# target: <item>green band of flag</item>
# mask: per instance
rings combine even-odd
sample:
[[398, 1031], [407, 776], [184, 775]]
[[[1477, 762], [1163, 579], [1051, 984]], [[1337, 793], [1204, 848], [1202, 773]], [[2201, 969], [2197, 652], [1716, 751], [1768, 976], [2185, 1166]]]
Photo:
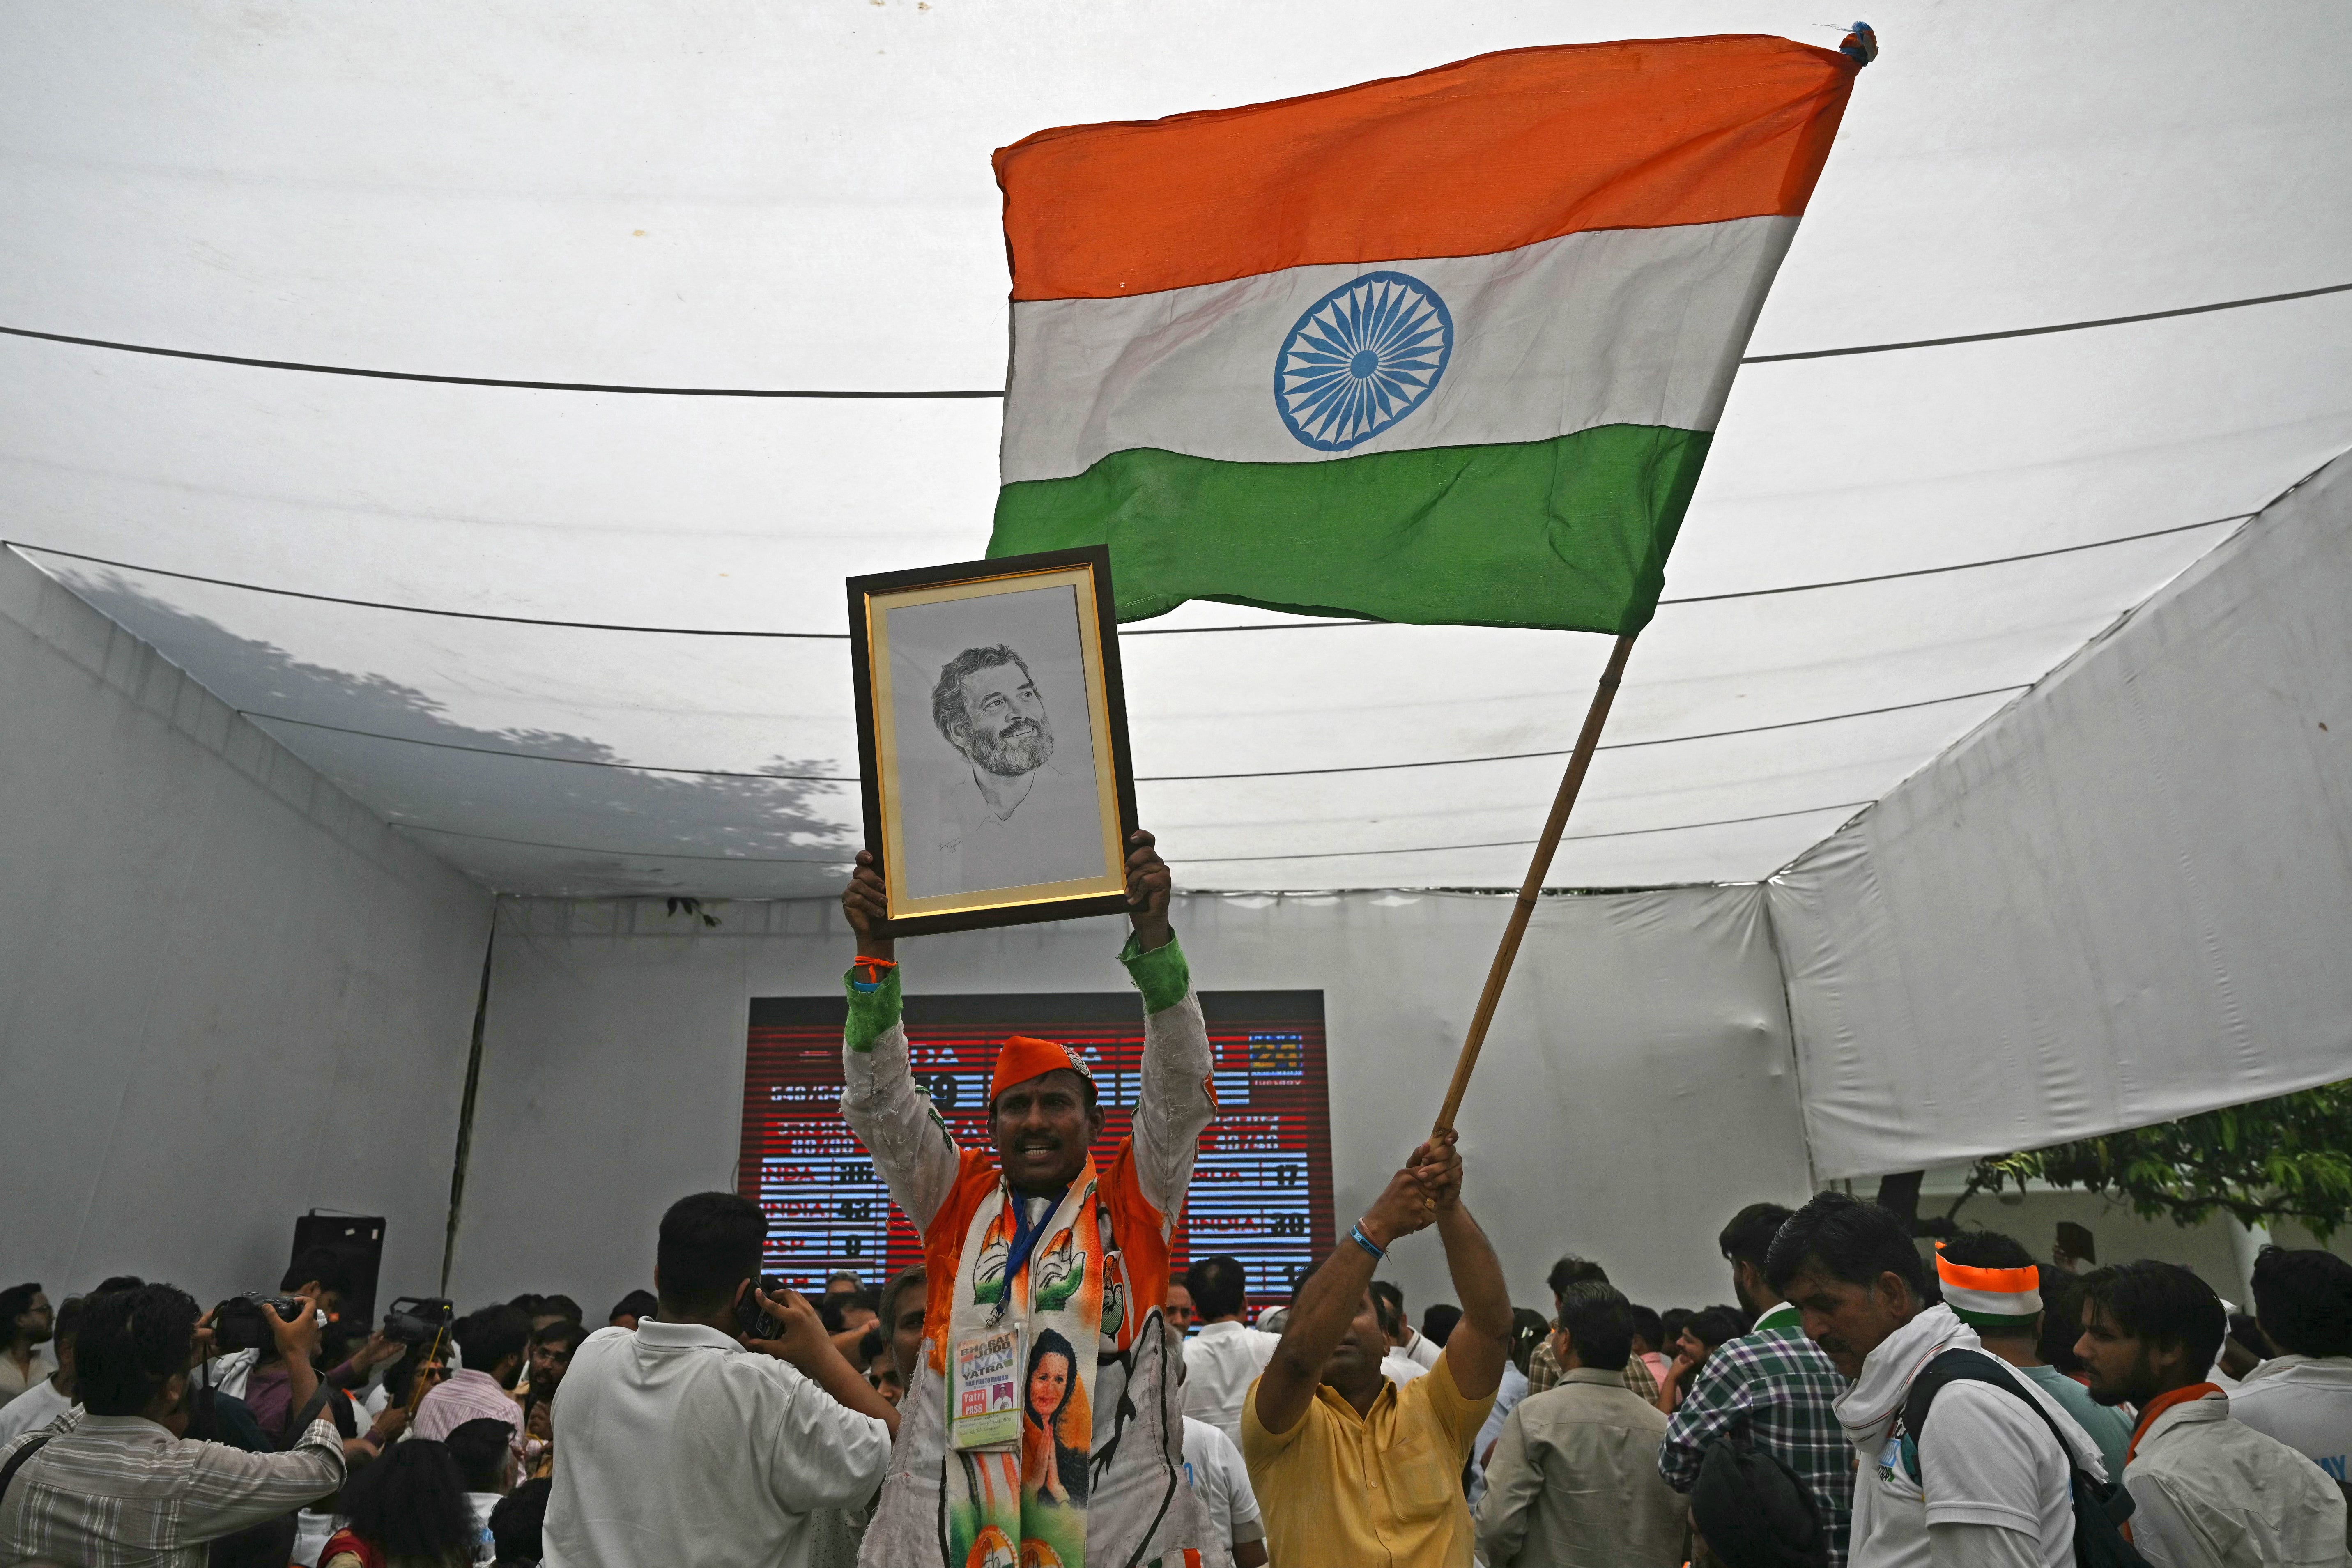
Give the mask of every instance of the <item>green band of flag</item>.
[[1664, 568], [1711, 441], [1707, 432], [1615, 424], [1537, 442], [1413, 448], [1318, 463], [1232, 462], [1143, 448], [1109, 454], [1076, 478], [1009, 483], [1000, 492], [989, 554], [1000, 556], [1097, 544], [1108, 545], [1121, 622], [1161, 615], [1189, 598], [1211, 598], [1280, 610], [1424, 624], [1487, 624], [1630, 634], [1647, 625], [1662, 590]]

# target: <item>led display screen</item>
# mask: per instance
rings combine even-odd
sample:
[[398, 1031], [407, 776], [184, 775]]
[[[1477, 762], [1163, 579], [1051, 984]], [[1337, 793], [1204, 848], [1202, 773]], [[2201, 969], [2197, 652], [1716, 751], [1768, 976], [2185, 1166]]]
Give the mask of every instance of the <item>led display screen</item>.
[[[1174, 1237], [1172, 1266], [1180, 1275], [1193, 1255], [1230, 1254], [1245, 1263], [1253, 1302], [1282, 1301], [1305, 1265], [1334, 1245], [1322, 995], [1318, 990], [1203, 993], [1201, 999], [1214, 1054], [1218, 1119], [1202, 1136], [1190, 1197]], [[751, 1004], [738, 1186], [768, 1215], [765, 1270], [798, 1289], [819, 1289], [832, 1272], [852, 1270], [872, 1289], [919, 1258], [919, 1237], [890, 1197], [840, 1111], [843, 997], [755, 998]], [[1139, 1000], [1130, 993], [910, 996], [905, 1005], [913, 1072], [961, 1147], [988, 1149], [987, 1089], [1000, 1042], [1014, 1033], [1056, 1040], [1076, 1048], [1092, 1068], [1106, 1123], [1095, 1157], [1103, 1165], [1129, 1130], [1143, 1040]]]

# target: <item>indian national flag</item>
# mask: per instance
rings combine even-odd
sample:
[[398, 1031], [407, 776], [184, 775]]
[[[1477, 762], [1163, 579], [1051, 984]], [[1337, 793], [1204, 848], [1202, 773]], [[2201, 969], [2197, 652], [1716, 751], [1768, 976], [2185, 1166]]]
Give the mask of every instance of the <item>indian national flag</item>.
[[1636, 631], [1645, 623], [1751, 327], [1828, 153], [1857, 67], [1837, 52], [1759, 36], [1527, 48], [1301, 99], [1156, 121], [1045, 131], [996, 153], [1013, 276], [1013, 347], [992, 555], [1108, 543], [1122, 619], [1147, 618], [1194, 597], [1399, 621]]

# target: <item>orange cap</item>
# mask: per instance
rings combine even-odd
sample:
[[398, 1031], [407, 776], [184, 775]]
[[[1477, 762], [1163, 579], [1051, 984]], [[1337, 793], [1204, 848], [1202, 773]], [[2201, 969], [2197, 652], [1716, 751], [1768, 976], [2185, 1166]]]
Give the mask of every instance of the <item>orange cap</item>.
[[990, 1089], [991, 1104], [1011, 1087], [1056, 1070], [1073, 1070], [1092, 1082], [1092, 1074], [1079, 1056], [1065, 1045], [1028, 1037], [1015, 1036], [1005, 1040], [994, 1068]]

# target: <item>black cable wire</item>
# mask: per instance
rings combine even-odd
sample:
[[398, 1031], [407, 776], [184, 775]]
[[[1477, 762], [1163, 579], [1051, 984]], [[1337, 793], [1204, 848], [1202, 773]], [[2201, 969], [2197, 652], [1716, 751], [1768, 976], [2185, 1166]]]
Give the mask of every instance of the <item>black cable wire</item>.
[[603, 847], [583, 847], [517, 839], [435, 826], [409, 821], [393, 821], [388, 824], [393, 828], [488, 842], [576, 853], [646, 858], [735, 862], [755, 864], [797, 864], [828, 866], [850, 865], [856, 851], [845, 851], [837, 858], [824, 858], [708, 855], [672, 850], [645, 851]]
[[[312, 593], [152, 567], [19, 541], [0, 539], [0, 546], [132, 572], [276, 596], [400, 613], [504, 624], [656, 635], [845, 642], [849, 634], [641, 626], [530, 617], [403, 605]], [[2244, 520], [2258, 514], [2248, 512], [2107, 539], [1995, 558], [1851, 578], [1708, 595], [1661, 598], [1660, 606], [1769, 596], [1926, 576], [2024, 562], [2143, 541]], [[1412, 624], [1364, 619], [1332, 618], [1252, 626], [1122, 629], [1122, 637], [1306, 630]]]
[[[389, 825], [395, 828], [488, 842], [583, 854], [646, 858], [770, 864], [848, 865], [855, 853], [847, 850], [836, 858], [775, 858], [701, 855], [677, 851], [643, 851], [599, 847], [585, 847], [513, 839], [397, 820]], [[1489, 847], [1523, 847], [1537, 843], [1536, 839], [1402, 848], [1261, 856], [1215, 857], [1186, 856], [1185, 864], [1331, 858], [1443, 852]], [[1649, 835], [1814, 815], [1832, 810], [1855, 810], [1874, 803], [1865, 801], [1731, 818], [1645, 828], [1563, 835], [1563, 842]]]
[[[1527, 847], [1539, 842], [1536, 839], [1349, 851], [1227, 857], [1184, 856], [1184, 864], [1226, 863], [1350, 858], [1445, 852], [1492, 847]], [[1833, 804], [1817, 807], [1654, 827], [1580, 834], [1564, 834], [1561, 842], [1641, 836], [1816, 815], [1832, 810], [1858, 810], [1874, 801]]]
[[845, 641], [848, 634], [656, 626], [530, 617], [404, 605], [311, 593], [147, 566], [19, 541], [0, 540], [0, 545], [24, 552], [53, 555], [112, 568], [269, 595], [406, 614], [517, 625], [656, 635], [798, 640]]
[[[685, 768], [558, 756], [397, 735], [240, 709], [239, 715], [257, 721], [300, 727], [396, 743], [520, 760], [655, 773], [748, 779], [781, 783], [856, 784], [857, 776], [781, 774], [726, 770]], [[1907, 710], [2030, 689], [2028, 683], [1822, 716], [1714, 731], [1602, 743], [1599, 751], [1636, 749], [1771, 731]], [[1349, 766], [1173, 775], [1138, 775], [1136, 783], [1201, 782], [1400, 771], [1514, 761], [1552, 759], [1570, 754], [1565, 750]]]
[[391, 371], [267, 359], [165, 348], [0, 326], [0, 334], [47, 342], [139, 354], [258, 368], [384, 380], [498, 388], [674, 396], [856, 400], [1002, 399], [1003, 389], [950, 390], [831, 390], [682, 387], [619, 384], [589, 384]]
[[[1712, 731], [1601, 743], [1595, 749], [1600, 752], [1636, 749], [1771, 731], [1907, 710], [2031, 689], [2031, 682], [1983, 690], [1811, 718]], [[1185, 775], [1138, 776], [1137, 783], [1192, 782], [1355, 773], [1454, 766], [1513, 761], [1554, 759], [1572, 754], [1572, 748], [1538, 752], [1389, 763]]]
[[2248, 512], [2083, 543], [1965, 563], [1823, 582], [1706, 595], [1660, 598], [1660, 606], [1752, 598], [1927, 576], [2047, 558], [2167, 536], [2243, 521], [2259, 514]]
[[1843, 348], [1748, 356], [1739, 362], [1744, 365], [1840, 357], [2027, 337], [2182, 317], [2332, 294], [2352, 289], [2352, 282], [2195, 306], [2042, 326]]
[[602, 760], [565, 757], [404, 736], [239, 709], [235, 711], [249, 720], [324, 731], [389, 742], [513, 759], [644, 773], [758, 780], [780, 783], [855, 784], [860, 782], [856, 776], [778, 774], [739, 771], [688, 768], [620, 763]]
[[[124, 353], [248, 367], [395, 381], [499, 388], [672, 396], [858, 400], [1002, 399], [1003, 389], [879, 390], [846, 389], [786, 389], [664, 386], [625, 384], [593, 384], [404, 372], [276, 360], [159, 347], [0, 325], [0, 333], [26, 339]], [[2036, 336], [2201, 314], [2352, 290], [2352, 282], [2293, 291], [2116, 317], [1945, 337], [1743, 357], [1742, 365], [1849, 356]]]

